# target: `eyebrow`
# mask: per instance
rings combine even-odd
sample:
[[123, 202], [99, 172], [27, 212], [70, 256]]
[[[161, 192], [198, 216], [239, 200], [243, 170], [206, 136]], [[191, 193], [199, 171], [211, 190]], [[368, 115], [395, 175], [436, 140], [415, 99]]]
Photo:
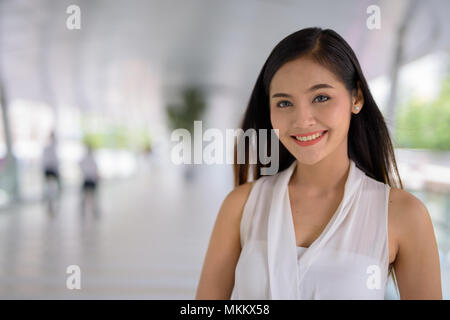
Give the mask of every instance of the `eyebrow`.
[[[306, 91], [309, 92], [320, 89], [325, 88], [330, 88], [334, 89], [334, 87], [328, 84], [322, 83], [324, 84], [317, 84], [311, 87]], [[281, 97], [287, 97], [291, 98], [293, 97], [289, 94], [283, 93], [277, 93], [273, 95], [272, 94], [272, 98]]]

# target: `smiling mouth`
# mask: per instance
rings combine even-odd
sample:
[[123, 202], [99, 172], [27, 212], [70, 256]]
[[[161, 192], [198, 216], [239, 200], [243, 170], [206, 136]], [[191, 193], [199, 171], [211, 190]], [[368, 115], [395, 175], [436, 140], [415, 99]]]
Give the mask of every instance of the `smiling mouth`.
[[324, 131], [308, 136], [290, 136], [293, 138], [297, 140], [298, 141], [304, 142], [313, 141], [318, 139], [326, 133], [328, 132], [328, 130], [324, 130]]

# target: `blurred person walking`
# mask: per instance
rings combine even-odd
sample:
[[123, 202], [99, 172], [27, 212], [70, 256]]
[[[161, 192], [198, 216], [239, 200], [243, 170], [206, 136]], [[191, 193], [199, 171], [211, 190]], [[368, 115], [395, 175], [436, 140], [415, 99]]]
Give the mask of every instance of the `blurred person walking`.
[[83, 179], [82, 188], [81, 211], [83, 218], [86, 214], [88, 208], [94, 215], [97, 219], [100, 215], [100, 213], [98, 204], [97, 187], [99, 179], [98, 172], [98, 168], [93, 154], [93, 150], [91, 144], [86, 144], [87, 150], [84, 156], [80, 163], [80, 167], [82, 171]]
[[59, 168], [59, 159], [57, 155], [57, 143], [55, 133], [56, 132], [52, 131], [49, 138], [48, 144], [44, 148], [42, 157], [43, 163], [43, 168], [45, 181], [44, 186], [44, 201], [47, 202], [48, 207], [48, 211], [50, 215], [54, 215], [56, 211], [57, 199], [59, 198], [62, 189]]

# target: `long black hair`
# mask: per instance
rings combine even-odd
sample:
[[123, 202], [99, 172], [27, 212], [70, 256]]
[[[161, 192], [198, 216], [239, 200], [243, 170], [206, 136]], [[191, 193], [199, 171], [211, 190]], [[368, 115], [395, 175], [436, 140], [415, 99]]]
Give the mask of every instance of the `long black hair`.
[[[382, 114], [373, 98], [356, 56], [352, 49], [342, 37], [331, 29], [311, 28], [306, 28], [291, 34], [278, 43], [272, 51], [259, 74], [252, 92], [241, 126], [242, 130], [255, 129], [257, 133], [261, 129], [273, 129], [270, 119], [269, 85], [276, 71], [284, 64], [299, 57], [308, 55], [334, 73], [351, 94], [356, 91], [359, 84], [364, 98], [364, 106], [357, 115], [352, 113], [348, 135], [348, 157], [354, 161], [357, 166], [369, 176], [380, 182], [403, 189], [389, 132]], [[235, 187], [250, 181], [249, 173], [253, 174], [253, 181], [260, 177], [261, 168], [269, 166], [260, 162], [259, 156], [255, 165], [248, 164], [250, 148], [245, 144], [245, 164], [234, 163]], [[279, 140], [279, 171], [286, 169], [296, 159]], [[254, 147], [258, 150], [255, 154], [259, 155], [259, 141], [257, 136], [257, 142]], [[270, 144], [267, 148], [270, 154]], [[235, 160], [237, 156], [235, 147]]]
[[[272, 51], [261, 70], [254, 86], [241, 126], [242, 130], [255, 129], [257, 133], [261, 129], [272, 129], [270, 114], [269, 87], [272, 79], [277, 70], [284, 64], [302, 56], [310, 56], [317, 62], [333, 72], [344, 85], [350, 94], [354, 93], [359, 85], [364, 97], [364, 106], [357, 115], [352, 113], [350, 123], [348, 135], [348, 156], [367, 175], [380, 182], [402, 189], [403, 185], [398, 170], [392, 143], [384, 118], [373, 98], [356, 56], [352, 49], [342, 37], [331, 29], [311, 28], [306, 28], [291, 34], [278, 43]], [[249, 174], [255, 180], [260, 177], [261, 168], [269, 165], [260, 163], [259, 154], [259, 139], [256, 135], [257, 143], [253, 146], [256, 150], [257, 162], [252, 165], [248, 163], [250, 146], [245, 143], [245, 163], [241, 164], [235, 162], [234, 167], [235, 187], [250, 181]], [[282, 171], [295, 161], [295, 158], [278, 139], [279, 151], [279, 163], [278, 170]], [[235, 160], [237, 156], [237, 143], [235, 149]], [[266, 149], [270, 153], [270, 144]]]

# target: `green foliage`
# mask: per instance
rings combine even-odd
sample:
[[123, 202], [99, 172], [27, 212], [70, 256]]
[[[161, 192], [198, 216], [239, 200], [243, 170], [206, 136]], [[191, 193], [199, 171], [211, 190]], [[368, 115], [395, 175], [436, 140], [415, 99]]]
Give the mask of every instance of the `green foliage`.
[[397, 142], [397, 147], [406, 148], [415, 148], [437, 150], [450, 150], [450, 78], [447, 78], [443, 83], [439, 97], [435, 100], [431, 102], [425, 102], [413, 97], [406, 105], [400, 107], [397, 117], [395, 142]]
[[119, 125], [112, 126], [111, 124], [106, 131], [91, 132], [85, 133], [83, 137], [83, 143], [90, 146], [94, 149], [106, 148], [113, 149], [139, 149], [141, 150], [150, 145], [150, 138], [145, 129], [131, 129], [127, 127]]
[[183, 103], [180, 105], [167, 105], [167, 113], [172, 129], [184, 128], [193, 133], [194, 121], [196, 120], [200, 120], [206, 108], [206, 106], [203, 95], [198, 89], [192, 88], [187, 88], [182, 92]]

